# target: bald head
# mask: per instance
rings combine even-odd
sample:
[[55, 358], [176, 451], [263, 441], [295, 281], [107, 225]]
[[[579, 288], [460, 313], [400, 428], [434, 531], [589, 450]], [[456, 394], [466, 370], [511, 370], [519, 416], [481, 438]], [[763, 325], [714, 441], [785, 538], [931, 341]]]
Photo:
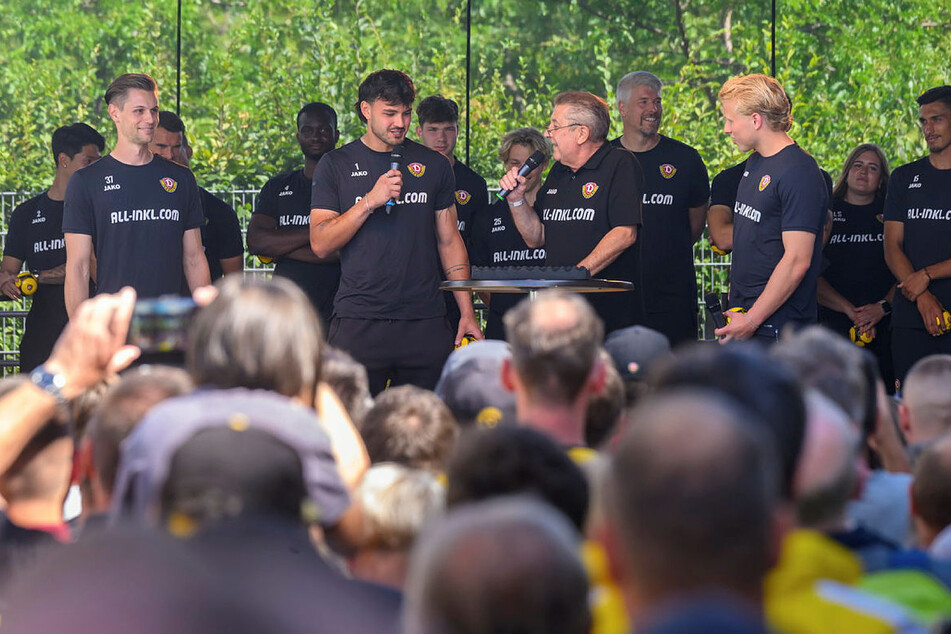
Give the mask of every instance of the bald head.
[[629, 429], [615, 453], [605, 481], [605, 512], [621, 541], [627, 590], [649, 603], [695, 591], [728, 590], [758, 602], [763, 577], [771, 562], [771, 516], [779, 482], [773, 450], [768, 438], [735, 403], [720, 395], [701, 391], [674, 390], [651, 399], [631, 412]]
[[467, 505], [451, 513], [448, 518], [424, 533], [412, 558], [407, 588], [406, 631], [424, 634], [471, 634], [499, 631], [571, 634], [589, 632], [591, 623], [587, 602], [588, 586], [586, 573], [577, 553], [579, 536], [559, 513], [547, 505], [530, 498], [511, 497]]
[[579, 296], [552, 290], [540, 293], [535, 300], [525, 299], [507, 313], [504, 319], [507, 339], [511, 347], [514, 367], [525, 390], [534, 398], [548, 403], [565, 404], [574, 402], [585, 386], [592, 372], [604, 334], [603, 324], [588, 303]]
[[916, 444], [928, 442], [941, 436], [951, 428], [951, 355], [930, 355], [917, 362], [908, 373], [904, 382], [902, 393], [902, 426], [909, 443]]
[[836, 403], [813, 389], [806, 393], [807, 417], [806, 430], [803, 448], [795, 476], [794, 493], [800, 526], [818, 529], [838, 528], [844, 517], [845, 507], [855, 488], [860, 444], [860, 436], [848, 417]]

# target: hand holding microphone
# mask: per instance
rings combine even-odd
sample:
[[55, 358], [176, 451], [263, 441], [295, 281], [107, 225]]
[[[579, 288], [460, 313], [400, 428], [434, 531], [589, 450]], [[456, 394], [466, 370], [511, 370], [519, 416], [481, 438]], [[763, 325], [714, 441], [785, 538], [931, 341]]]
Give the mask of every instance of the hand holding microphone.
[[545, 158], [543, 151], [536, 151], [528, 157], [523, 165], [516, 172], [515, 167], [511, 170], [500, 179], [500, 185], [502, 189], [496, 194], [500, 200], [505, 200], [510, 193], [515, 192], [524, 196], [525, 186], [524, 188], [525, 177], [538, 167]]
[[[403, 149], [402, 145], [396, 145], [391, 152], [390, 163], [390, 172], [394, 171], [399, 172], [401, 168], [403, 157]], [[389, 215], [391, 208], [395, 206], [400, 192], [397, 190], [396, 194], [389, 199], [386, 203], [386, 213]], [[402, 183], [401, 173], [398, 178], [400, 187]]]

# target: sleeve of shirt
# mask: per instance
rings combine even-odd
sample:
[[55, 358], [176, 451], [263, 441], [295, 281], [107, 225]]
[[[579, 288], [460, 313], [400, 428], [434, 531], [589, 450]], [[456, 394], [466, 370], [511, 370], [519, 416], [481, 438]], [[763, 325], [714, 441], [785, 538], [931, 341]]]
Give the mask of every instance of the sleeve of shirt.
[[608, 218], [610, 227], [642, 225], [641, 211], [641, 200], [643, 188], [643, 176], [640, 165], [633, 153], [625, 152], [616, 152], [624, 156], [618, 163], [611, 184], [611, 188], [608, 197]]
[[184, 211], [184, 226], [185, 230], [190, 230], [196, 228], [200, 228], [205, 222], [205, 216], [201, 201], [201, 196], [194, 175], [190, 170], [186, 170], [186, 174], [184, 177], [187, 188], [186, 207]]
[[782, 210], [781, 231], [805, 231], [815, 234], [819, 233], [824, 223], [829, 205], [828, 192], [820, 170], [804, 164], [802, 167], [789, 170], [777, 183]]
[[443, 161], [441, 166], [441, 172], [437, 183], [437, 187], [434, 198], [434, 209], [439, 210], [446, 209], [455, 203], [455, 177], [452, 168], [447, 161]]
[[338, 186], [334, 171], [334, 161], [332, 156], [326, 154], [318, 163], [313, 176], [311, 198], [311, 209], [328, 209], [339, 214], [345, 212], [349, 207], [343, 207], [340, 198]]
[[694, 208], [706, 204], [710, 196], [710, 185], [708, 171], [699, 153], [693, 149], [691, 171], [692, 179], [689, 185], [688, 208]]
[[74, 233], [95, 236], [95, 225], [93, 213], [93, 205], [81, 173], [77, 172], [71, 176], [67, 186], [64, 202], [63, 224], [62, 229], [64, 233]]
[[28, 245], [27, 226], [24, 220], [31, 215], [29, 201], [18, 206], [13, 212], [10, 219], [3, 255], [9, 256], [18, 259], [22, 261], [27, 260], [30, 250]]
[[885, 221], [895, 221], [904, 223], [906, 216], [906, 210], [902, 209], [901, 198], [906, 189], [905, 180], [903, 177], [904, 172], [899, 168], [892, 172], [888, 182], [884, 204], [883, 213]]
[[276, 196], [275, 191], [277, 187], [274, 177], [265, 183], [258, 195], [252, 215], [261, 214], [277, 219], [278, 214], [276, 202]]
[[215, 245], [215, 251], [219, 259], [231, 258], [241, 256], [244, 252], [240, 224], [235, 210], [228, 204], [214, 196], [210, 194], [206, 197], [208, 207], [207, 211], [209, 220], [208, 228], [210, 241]]

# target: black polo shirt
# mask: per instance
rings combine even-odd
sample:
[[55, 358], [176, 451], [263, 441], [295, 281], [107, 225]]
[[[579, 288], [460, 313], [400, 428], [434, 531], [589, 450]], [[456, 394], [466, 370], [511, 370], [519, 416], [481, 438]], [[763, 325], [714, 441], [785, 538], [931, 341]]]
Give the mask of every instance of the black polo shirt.
[[[643, 172], [644, 184], [641, 200], [643, 224], [634, 247], [641, 266], [640, 287], [647, 312], [663, 313], [684, 310], [695, 311], [697, 302], [696, 276], [694, 266], [689, 210], [706, 204], [710, 191], [707, 169], [695, 148], [660, 134], [660, 139], [655, 147], [645, 152], [633, 152]], [[620, 137], [611, 142], [615, 147], [623, 147]]]
[[815, 323], [817, 318], [816, 287], [821, 265], [822, 231], [829, 205], [829, 193], [824, 176], [813, 158], [793, 143], [769, 158], [755, 152], [749, 157], [737, 191], [734, 209], [734, 240], [731, 271], [730, 307], [750, 308], [761, 294], [775, 268], [785, 253], [781, 235], [787, 231], [803, 231], [816, 234], [810, 267], [800, 283], [788, 300], [766, 319], [765, 323], [780, 328], [788, 322]]
[[[884, 207], [884, 217], [886, 221], [902, 222], [904, 226], [903, 251], [916, 271], [951, 258], [951, 170], [938, 170], [927, 157], [896, 168], [890, 177]], [[924, 324], [915, 303], [907, 301], [901, 293], [895, 293], [893, 323], [894, 327], [924, 329]], [[951, 310], [951, 278], [933, 280], [927, 288], [947, 310]]]
[[[534, 207], [545, 227], [546, 264], [552, 266], [575, 266], [585, 258], [611, 229], [620, 226], [641, 226], [641, 198], [643, 178], [640, 167], [632, 152], [605, 143], [575, 172], [558, 161], [554, 164], [540, 190]], [[604, 293], [587, 297], [605, 322], [607, 331], [633, 324], [634, 316], [631, 293]], [[637, 279], [633, 247], [624, 251], [613, 263], [597, 274], [597, 278], [631, 281]]]
[[[445, 315], [445, 301], [439, 288], [443, 276], [436, 240], [436, 212], [454, 205], [456, 188], [452, 168], [445, 157], [409, 139], [403, 144], [403, 188], [396, 206], [376, 208], [349, 242], [340, 250], [341, 266], [340, 286], [333, 305], [335, 316], [363, 319], [428, 319]], [[342, 214], [363, 198], [390, 166], [390, 153], [373, 151], [358, 139], [323, 156], [313, 176], [312, 209], [326, 209]]]

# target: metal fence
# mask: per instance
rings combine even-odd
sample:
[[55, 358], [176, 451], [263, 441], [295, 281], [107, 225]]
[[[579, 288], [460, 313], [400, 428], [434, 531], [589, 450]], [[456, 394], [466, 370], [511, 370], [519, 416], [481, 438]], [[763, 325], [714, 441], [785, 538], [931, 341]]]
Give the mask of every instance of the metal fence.
[[[729, 264], [729, 256], [721, 257], [712, 252], [705, 236], [694, 246], [694, 259], [698, 285], [698, 307], [699, 325], [698, 338], [712, 339], [712, 326], [708, 322], [703, 306], [704, 295], [709, 292], [724, 293], [727, 288]], [[23, 333], [25, 316], [30, 306], [30, 298], [25, 298], [19, 301], [7, 300], [0, 303], [0, 332], [2, 336], [0, 343], [0, 373], [5, 374], [15, 371], [18, 365], [18, 345]], [[243, 239], [246, 233], [248, 221], [253, 211], [259, 189], [234, 189], [232, 190], [211, 192], [229, 204], [236, 210], [241, 226]], [[0, 192], [0, 248], [4, 248], [10, 215], [15, 207], [36, 194], [27, 192]], [[262, 264], [253, 256], [245, 254], [245, 274], [268, 275], [274, 266]]]

